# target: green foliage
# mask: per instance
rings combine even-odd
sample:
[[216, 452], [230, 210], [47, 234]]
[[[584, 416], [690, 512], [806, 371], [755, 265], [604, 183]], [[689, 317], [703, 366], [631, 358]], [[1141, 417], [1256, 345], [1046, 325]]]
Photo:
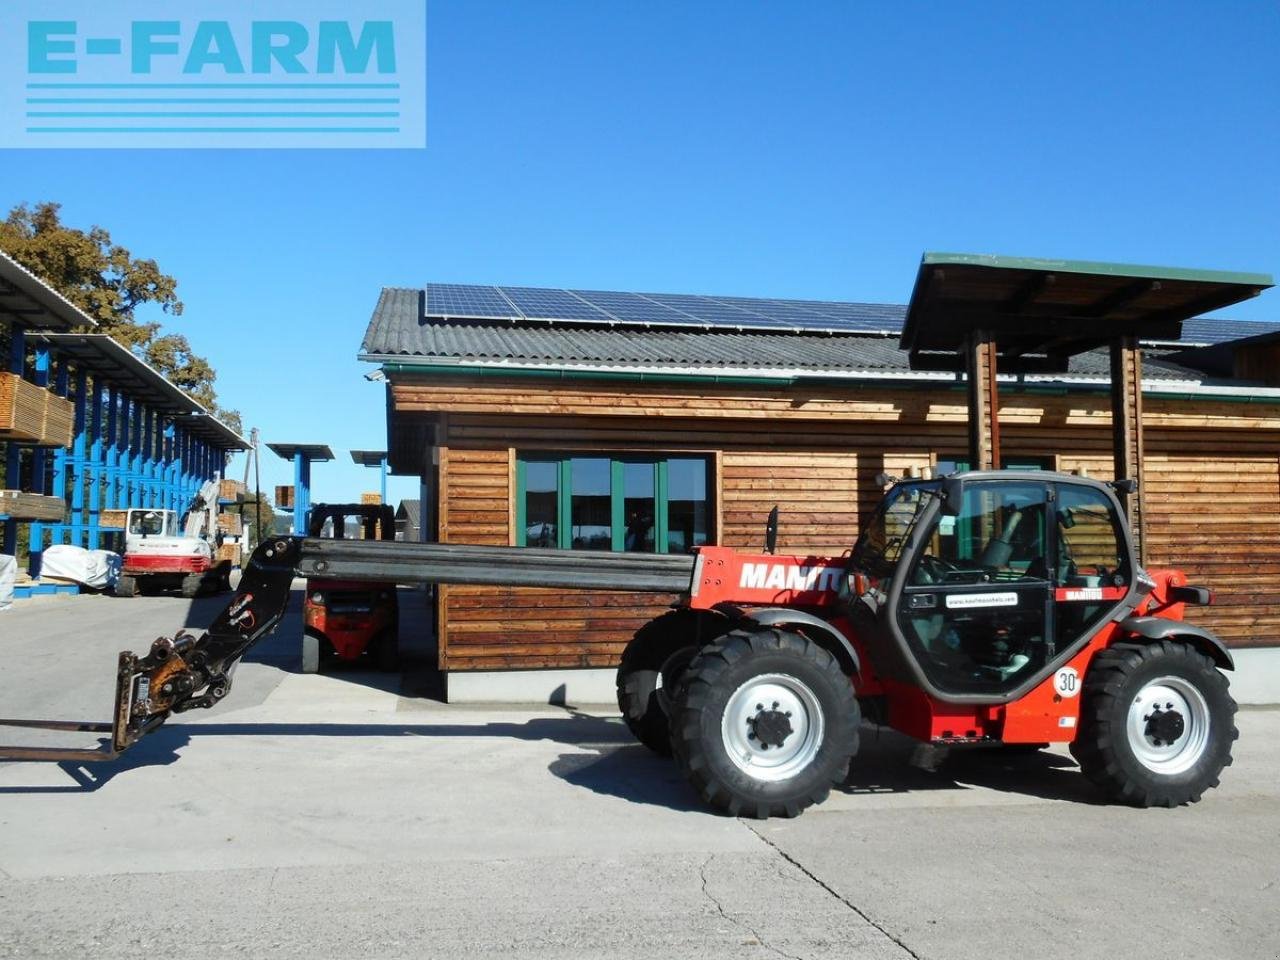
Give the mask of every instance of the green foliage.
[[207, 360], [195, 353], [185, 335], [163, 332], [161, 322], [139, 322], [134, 317], [139, 306], [153, 303], [167, 315], [182, 316], [184, 306], [177, 294], [177, 280], [163, 272], [155, 260], [136, 258], [123, 246], [113, 243], [108, 230], [95, 226], [87, 232], [64, 225], [60, 217], [61, 204], [46, 202], [33, 206], [17, 205], [0, 224], [0, 248], [55, 289], [99, 324], [97, 332], [107, 333], [176, 384], [191, 397], [238, 431], [242, 429], [239, 412], [218, 407], [214, 385], [217, 375]]

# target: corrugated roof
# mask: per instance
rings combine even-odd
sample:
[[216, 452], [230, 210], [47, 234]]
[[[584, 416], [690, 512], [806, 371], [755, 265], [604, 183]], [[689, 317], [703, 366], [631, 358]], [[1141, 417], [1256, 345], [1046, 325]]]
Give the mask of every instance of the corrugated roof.
[[[458, 363], [502, 362], [543, 367], [613, 367], [698, 370], [717, 369], [736, 372], [794, 370], [822, 375], [866, 372], [877, 376], [910, 373], [907, 351], [901, 350], [895, 337], [848, 334], [739, 332], [711, 330], [647, 330], [630, 327], [575, 327], [563, 324], [553, 326], [429, 320], [421, 316], [418, 290], [385, 289], [364, 341], [364, 359], [416, 358]], [[1202, 379], [1202, 374], [1149, 353], [1144, 368], [1148, 379], [1191, 381]], [[1110, 375], [1108, 354], [1098, 351], [1072, 358], [1068, 375], [1105, 380]]]
[[[830, 303], [823, 301], [792, 301], [721, 297], [714, 300], [721, 310], [718, 321], [702, 326], [687, 321], [674, 326], [655, 319], [649, 326], [626, 323], [588, 322], [514, 316], [504, 318], [445, 316], [429, 308], [427, 289], [385, 288], [380, 298], [364, 339], [365, 354], [414, 355], [420, 346], [420, 332], [423, 327], [461, 325], [482, 329], [542, 329], [548, 326], [573, 333], [597, 330], [641, 331], [646, 338], [666, 329], [698, 335], [741, 333], [747, 336], [873, 335], [877, 332], [899, 334], [905, 320], [907, 306], [895, 304]], [[1280, 330], [1280, 324], [1213, 318], [1197, 318], [1184, 322], [1183, 335], [1176, 343], [1183, 347], [1213, 344]], [[773, 325], [736, 325], [725, 318], [724, 309], [731, 309], [745, 316], [747, 310], [759, 320], [769, 319]], [[822, 312], [840, 316], [849, 326], [833, 330], [811, 320]], [[491, 293], [500, 288], [453, 286], [456, 299], [465, 303], [467, 292]], [[567, 291], [538, 288], [518, 288], [524, 296], [563, 295]], [[606, 305], [611, 297], [634, 297], [638, 295], [603, 291], [584, 291]], [[644, 297], [678, 301], [679, 295], [651, 294]]]
[[26, 328], [45, 330], [68, 330], [78, 327], [93, 329], [97, 324], [64, 296], [17, 261], [0, 250], [0, 317], [13, 321]]
[[193, 434], [209, 441], [221, 449], [234, 450], [248, 449], [248, 442], [199, 403], [124, 346], [105, 334], [39, 332], [28, 336], [49, 343], [63, 356], [73, 359], [79, 367], [126, 391], [130, 397], [146, 404], [155, 411], [174, 416], [174, 421]]

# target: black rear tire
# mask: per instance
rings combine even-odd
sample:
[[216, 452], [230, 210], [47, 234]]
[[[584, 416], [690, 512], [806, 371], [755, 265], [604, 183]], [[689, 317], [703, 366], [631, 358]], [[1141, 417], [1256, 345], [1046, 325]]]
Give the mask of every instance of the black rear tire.
[[119, 574], [114, 590], [115, 596], [123, 598], [131, 598], [136, 596], [138, 592], [138, 582], [135, 576]]
[[180, 586], [180, 593], [183, 598], [192, 599], [198, 597], [202, 591], [204, 586], [204, 577], [200, 574], [190, 574], [183, 577]]
[[830, 653], [803, 635], [772, 629], [754, 631], [734, 630], [701, 650], [688, 667], [674, 707], [671, 729], [673, 751], [679, 767], [705, 802], [731, 815], [763, 819], [773, 816], [793, 817], [809, 806], [826, 800], [832, 786], [841, 783], [858, 748], [860, 712], [851, 681]]
[[1238, 735], [1233, 719], [1238, 707], [1230, 695], [1228, 681], [1208, 657], [1184, 643], [1168, 640], [1147, 644], [1118, 644], [1098, 654], [1090, 667], [1083, 686], [1079, 735], [1069, 748], [1085, 775], [1113, 800], [1139, 807], [1170, 806], [1198, 802], [1205, 790], [1217, 787], [1222, 769], [1232, 763], [1231, 748]]
[[[672, 752], [669, 721], [670, 703], [688, 665], [696, 653], [699, 640], [696, 616], [686, 611], [673, 610], [654, 618], [637, 631], [623, 653], [616, 680], [618, 706], [626, 724], [638, 741], [661, 756], [670, 756]], [[705, 631], [716, 621], [704, 621]]]

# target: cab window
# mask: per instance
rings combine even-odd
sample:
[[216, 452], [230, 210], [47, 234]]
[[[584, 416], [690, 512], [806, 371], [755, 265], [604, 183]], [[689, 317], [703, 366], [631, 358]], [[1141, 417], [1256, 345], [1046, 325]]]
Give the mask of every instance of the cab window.
[[1048, 580], [1050, 573], [1046, 516], [1046, 492], [1043, 484], [1011, 483], [972, 484], [965, 490], [963, 508], [958, 516], [941, 515], [909, 581], [912, 585]]
[[1060, 484], [1056, 505], [1059, 542], [1057, 586], [1063, 589], [1060, 601], [1055, 604], [1056, 632], [1066, 642], [1087, 632], [1104, 618], [1117, 601], [1114, 597], [1104, 598], [1101, 589], [1129, 587], [1132, 576], [1126, 543], [1113, 503], [1103, 492], [1091, 487]]
[[1058, 584], [1070, 587], [1106, 587], [1127, 586], [1129, 579], [1128, 559], [1110, 499], [1093, 487], [1063, 485], [1059, 487], [1057, 510], [1062, 552]]

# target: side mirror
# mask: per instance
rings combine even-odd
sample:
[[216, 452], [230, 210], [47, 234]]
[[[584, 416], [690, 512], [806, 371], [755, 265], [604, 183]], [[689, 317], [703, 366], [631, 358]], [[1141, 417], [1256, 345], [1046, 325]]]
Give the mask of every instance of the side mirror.
[[942, 479], [942, 509], [945, 514], [957, 516], [962, 512], [964, 486], [963, 481], [955, 477], [948, 477]]
[[766, 525], [765, 542], [765, 552], [772, 555], [776, 553], [779, 511], [778, 506], [775, 505], [769, 513]]
[[1138, 487], [1137, 480], [1130, 478], [1120, 479], [1109, 484], [1119, 493], [1125, 495], [1131, 495], [1137, 492]]

